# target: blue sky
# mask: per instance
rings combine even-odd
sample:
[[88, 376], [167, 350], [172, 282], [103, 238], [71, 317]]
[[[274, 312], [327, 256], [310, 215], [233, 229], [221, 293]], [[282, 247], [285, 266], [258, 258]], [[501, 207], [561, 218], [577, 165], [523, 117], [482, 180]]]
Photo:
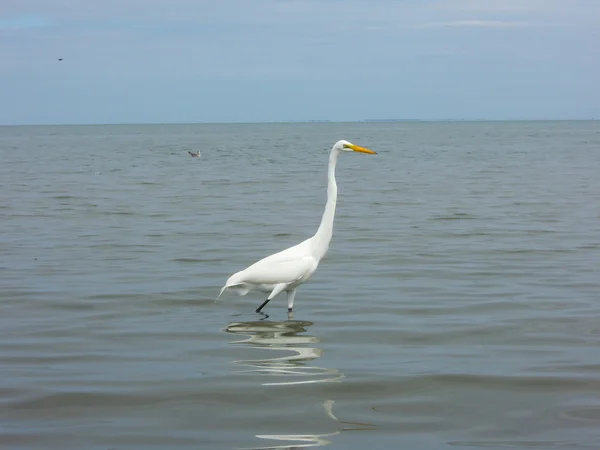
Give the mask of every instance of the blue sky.
[[0, 3], [0, 124], [221, 122], [311, 120], [361, 120], [367, 118], [446, 119], [573, 119], [600, 118], [600, 0], [105, 0], [94, 2], [75, 0], [5, 0]]

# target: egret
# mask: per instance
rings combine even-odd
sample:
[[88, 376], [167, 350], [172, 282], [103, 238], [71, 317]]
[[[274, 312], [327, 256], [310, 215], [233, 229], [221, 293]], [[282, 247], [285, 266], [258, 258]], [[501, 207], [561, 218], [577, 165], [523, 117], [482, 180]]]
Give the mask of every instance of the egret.
[[374, 151], [351, 143], [345, 140], [340, 140], [332, 147], [329, 159], [328, 174], [327, 201], [319, 228], [313, 236], [294, 246], [260, 260], [243, 270], [231, 275], [217, 297], [217, 301], [226, 289], [230, 290], [238, 295], [243, 296], [254, 290], [269, 294], [265, 301], [256, 309], [257, 314], [276, 296], [284, 291], [287, 293], [288, 313], [292, 313], [297, 287], [308, 280], [316, 270], [321, 260], [327, 252], [332, 236], [337, 197], [337, 186], [335, 176], [335, 170], [338, 157], [342, 152], [357, 152], [376, 155]]

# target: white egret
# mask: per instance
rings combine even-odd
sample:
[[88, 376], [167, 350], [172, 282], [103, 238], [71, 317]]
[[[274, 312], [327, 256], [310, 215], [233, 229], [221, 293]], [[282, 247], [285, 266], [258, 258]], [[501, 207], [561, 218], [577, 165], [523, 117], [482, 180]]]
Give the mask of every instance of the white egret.
[[309, 279], [317, 269], [319, 263], [326, 253], [332, 236], [337, 197], [337, 186], [335, 176], [335, 170], [338, 157], [341, 153], [351, 151], [369, 154], [377, 154], [374, 151], [351, 143], [345, 140], [340, 140], [332, 147], [329, 159], [328, 174], [327, 201], [320, 225], [316, 233], [311, 237], [296, 245], [262, 259], [243, 270], [232, 275], [221, 290], [217, 301], [226, 289], [230, 290], [242, 296], [253, 290], [269, 294], [266, 300], [255, 311], [260, 312], [270, 300], [282, 292], [287, 292], [288, 308], [288, 313], [292, 312], [297, 287]]

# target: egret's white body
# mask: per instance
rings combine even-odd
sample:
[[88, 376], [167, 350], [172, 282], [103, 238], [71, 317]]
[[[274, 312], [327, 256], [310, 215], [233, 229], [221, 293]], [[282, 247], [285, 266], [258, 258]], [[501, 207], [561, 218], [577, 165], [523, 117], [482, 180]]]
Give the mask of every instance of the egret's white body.
[[328, 174], [327, 202], [319, 228], [313, 236], [294, 246], [260, 260], [243, 270], [232, 275], [221, 290], [217, 300], [227, 288], [239, 295], [245, 295], [254, 289], [269, 294], [266, 300], [255, 312], [259, 312], [275, 296], [285, 291], [288, 298], [288, 313], [292, 312], [297, 287], [308, 280], [315, 272], [321, 260], [326, 254], [332, 236], [337, 197], [337, 186], [335, 178], [335, 170], [338, 156], [345, 151], [353, 151], [375, 155], [374, 151], [353, 144], [344, 140], [339, 140], [332, 148], [329, 159]]

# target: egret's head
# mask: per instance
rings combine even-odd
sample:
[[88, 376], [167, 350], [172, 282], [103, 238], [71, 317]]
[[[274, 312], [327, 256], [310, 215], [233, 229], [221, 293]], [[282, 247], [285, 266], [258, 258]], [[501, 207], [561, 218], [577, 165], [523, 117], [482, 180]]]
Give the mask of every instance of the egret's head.
[[348, 141], [344, 140], [340, 140], [334, 145], [334, 149], [339, 151], [352, 152], [352, 151], [357, 152], [371, 154], [376, 154], [376, 152], [367, 148], [363, 147], [353, 144]]

